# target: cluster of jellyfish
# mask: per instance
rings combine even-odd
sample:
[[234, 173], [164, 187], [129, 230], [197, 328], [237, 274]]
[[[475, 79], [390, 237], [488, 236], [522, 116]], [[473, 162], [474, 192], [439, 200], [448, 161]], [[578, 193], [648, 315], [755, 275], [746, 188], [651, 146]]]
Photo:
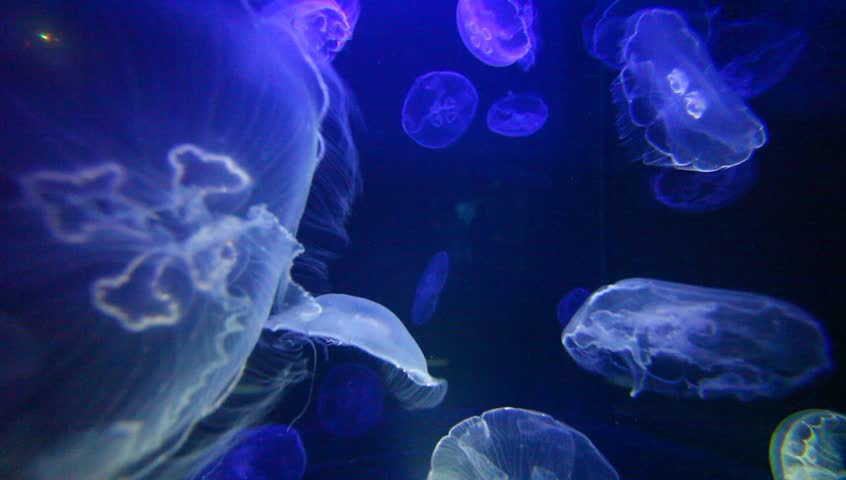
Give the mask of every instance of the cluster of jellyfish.
[[[458, 32], [467, 50], [482, 63], [494, 67], [506, 67], [517, 64], [527, 71], [534, 65], [538, 42], [535, 31], [537, 12], [531, 0], [502, 1], [498, 0], [458, 0], [456, 11], [456, 21]], [[467, 132], [475, 117], [478, 108], [479, 94], [473, 83], [463, 74], [452, 71], [431, 71], [416, 77], [405, 98], [401, 113], [401, 125], [406, 134], [419, 145], [431, 149], [444, 148], [456, 142]], [[507, 137], [525, 137], [533, 135], [544, 126], [549, 116], [549, 109], [541, 97], [535, 93], [509, 91], [492, 103], [487, 111], [486, 124], [491, 132]]]
[[[303, 479], [308, 461], [303, 441], [292, 425], [260, 425], [263, 416], [294, 385], [309, 378], [309, 352], [318, 345], [350, 345], [383, 363], [382, 374], [355, 363], [336, 365], [319, 384], [316, 406], [322, 427], [340, 437], [355, 437], [373, 428], [381, 413], [386, 389], [408, 408], [432, 408], [443, 401], [448, 384], [430, 374], [422, 351], [397, 315], [367, 298], [308, 290], [298, 280], [323, 276], [331, 253], [320, 238], [346, 239], [344, 224], [361, 183], [349, 123], [350, 99], [331, 62], [353, 35], [360, 13], [355, 0], [207, 0], [201, 12], [187, 2], [154, 1], [143, 4], [87, 0], [34, 12], [27, 1], [15, 0], [3, 10], [2, 59], [0, 115], [17, 123], [17, 130], [0, 132], [3, 231], [0, 235], [0, 356], [5, 367], [0, 374], [0, 477], [28, 479]], [[824, 327], [801, 307], [768, 296], [646, 279], [627, 279], [595, 291], [575, 290], [558, 305], [564, 346], [578, 366], [631, 388], [631, 393], [750, 400], [783, 396], [833, 368]], [[666, 169], [653, 180], [669, 207], [699, 211], [721, 207], [737, 190], [688, 199], [666, 176], [679, 169], [697, 176], [733, 172], [714, 183], [749, 185], [740, 169], [766, 140], [765, 126], [743, 102], [771, 87], [788, 71], [800, 39], [767, 43], [740, 53], [716, 69], [703, 42], [679, 11], [656, 8], [628, 12], [615, 0], [589, 19], [588, 50], [620, 73], [612, 86], [626, 136], [643, 138], [642, 162]], [[616, 470], [584, 434], [542, 412], [500, 407], [459, 422], [434, 447], [427, 479], [617, 480]], [[537, 13], [530, 1], [459, 0], [455, 18], [466, 48], [482, 62], [497, 67], [534, 64], [537, 42], [533, 28]], [[810, 409], [786, 418], [773, 434], [769, 455], [775, 479], [834, 478], [843, 474], [846, 417], [836, 412]], [[403, 108], [403, 129], [421, 146], [440, 149], [460, 139], [474, 119], [480, 96], [469, 80], [456, 72], [430, 72], [415, 80]], [[491, 131], [510, 137], [529, 136], [542, 128], [550, 112], [538, 96], [511, 93], [492, 104], [486, 118]], [[437, 252], [421, 276], [410, 317], [419, 326], [432, 319], [449, 274], [449, 258]]]

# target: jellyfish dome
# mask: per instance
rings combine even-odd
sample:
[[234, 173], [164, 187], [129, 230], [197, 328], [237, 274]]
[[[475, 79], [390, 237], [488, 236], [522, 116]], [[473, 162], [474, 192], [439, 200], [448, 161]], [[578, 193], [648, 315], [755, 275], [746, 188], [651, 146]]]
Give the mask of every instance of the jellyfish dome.
[[468, 418], [453, 427], [447, 435], [441, 438], [433, 452], [427, 480], [525, 479], [538, 480], [567, 479], [578, 480], [618, 480], [618, 474], [590, 440], [580, 432], [544, 413], [515, 408], [506, 407], [487, 411], [481, 415]]
[[770, 464], [774, 480], [831, 480], [843, 478], [846, 473], [846, 415], [828, 410], [815, 409], [800, 411], [789, 416], [782, 421], [775, 430], [770, 440]]
[[466, 77], [456, 72], [446, 71], [433, 71], [418, 77], [409, 90], [403, 104], [401, 115], [402, 128], [410, 138], [423, 147], [435, 149], [444, 148], [455, 142], [465, 134], [475, 116], [479, 99], [477, 89]]
[[534, 29], [536, 10], [531, 0], [458, 0], [456, 16], [458, 31], [465, 46], [475, 57], [485, 64], [496, 67], [503, 67], [518, 63], [526, 71], [534, 65], [537, 45], [537, 40]]
[[299, 480], [304, 477], [306, 465], [306, 452], [299, 434], [295, 429], [286, 425], [266, 425], [240, 432], [232, 447], [199, 476], [194, 480]]
[[488, 110], [486, 119], [489, 130], [500, 135], [511, 137], [523, 137], [532, 135], [544, 126], [549, 116], [548, 107], [541, 97], [531, 94], [509, 92], [506, 96], [495, 101]]
[[199, 8], [190, 2], [121, 2], [85, 0], [71, 4], [54, 2], [36, 10], [28, 0], [5, 3], [0, 19], [7, 27], [0, 35], [0, 55], [5, 66], [1, 74], [0, 113], [9, 123], [0, 134], [2, 192], [0, 206], [6, 227], [0, 234], [0, 309], [5, 324], [0, 335], [31, 344], [12, 372], [2, 376], [4, 429], [0, 434], [0, 477], [112, 479], [144, 477], [180, 449], [197, 423], [217, 410], [236, 386], [274, 304], [289, 289], [291, 264], [302, 249], [296, 237], [314, 175], [327, 141], [321, 134], [321, 124], [330, 113], [331, 71], [316, 66], [291, 29], [266, 21], [237, 1], [209, 0]]
[[562, 342], [570, 355], [582, 368], [605, 376], [616, 383], [630, 385], [632, 397], [643, 391], [682, 396], [697, 396], [703, 399], [733, 397], [744, 401], [782, 396], [832, 368], [828, 339], [822, 326], [807, 312], [787, 302], [758, 294], [693, 286], [656, 280], [635, 278], [623, 280], [596, 290], [574, 315], [562, 333]]

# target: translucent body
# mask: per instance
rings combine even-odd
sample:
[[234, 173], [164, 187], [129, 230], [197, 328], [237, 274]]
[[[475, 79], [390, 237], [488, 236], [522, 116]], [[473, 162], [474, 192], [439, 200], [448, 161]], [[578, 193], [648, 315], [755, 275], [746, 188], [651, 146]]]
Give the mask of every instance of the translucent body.
[[770, 463], [774, 480], [838, 480], [846, 477], [846, 417], [841, 413], [828, 410], [803, 410], [789, 416], [780, 423], [773, 433], [770, 443]]
[[295, 33], [308, 52], [318, 61], [331, 61], [344, 47], [346, 43], [352, 36], [360, 14], [359, 0], [271, 0], [265, 5], [257, 8], [259, 15], [274, 22], [279, 22], [289, 27], [291, 31]]
[[703, 213], [715, 211], [726, 207], [736, 202], [751, 190], [758, 178], [758, 169], [754, 159], [732, 168], [713, 172], [693, 172], [664, 168], [660, 168], [650, 179], [650, 185], [655, 199], [668, 208], [682, 212]]
[[354, 437], [369, 431], [381, 418], [384, 400], [384, 389], [382, 381], [377, 374], [368, 367], [361, 364], [344, 363], [334, 366], [322, 380], [318, 391], [317, 410], [321, 425], [327, 430], [340, 437]]
[[559, 323], [562, 327], [566, 326], [575, 312], [580, 308], [590, 295], [589, 291], [580, 287], [571, 290], [561, 299], [557, 307], [557, 316]]
[[535, 62], [536, 39], [533, 25], [536, 13], [531, 0], [458, 0], [456, 16], [458, 31], [467, 49], [482, 62], [490, 66], [503, 67], [518, 63], [527, 71]]
[[622, 137], [638, 135], [644, 139], [644, 149], [639, 158], [645, 163], [687, 170], [708, 172], [735, 166], [749, 159], [754, 151], [766, 143], [765, 126], [747, 107], [738, 93], [727, 86], [717, 72], [701, 40], [691, 31], [683, 18], [676, 11], [657, 9], [638, 11], [627, 20], [627, 31], [620, 49], [621, 71], [612, 89], [621, 115], [619, 124]]
[[[295, 237], [323, 146], [321, 124], [329, 114], [331, 71], [318, 69], [288, 30], [259, 20], [237, 2], [207, 0], [201, 9], [184, 2], [120, 2], [85, 0], [72, 4], [53, 2], [34, 13], [31, 2], [6, 2], [0, 15], [3, 25], [15, 25], [0, 35], [0, 55], [6, 68], [0, 74], [0, 115], [11, 123], [0, 134], [4, 191], [0, 204], [6, 228], [0, 234], [0, 309], [16, 322], [13, 329], [0, 331], [31, 342], [33, 354], [12, 377], [2, 415], [0, 478], [90, 479], [141, 478], [169, 461], [201, 421], [217, 410], [236, 387], [277, 296], [288, 290], [290, 265], [302, 249]], [[36, 28], [53, 32], [41, 39]]]
[[420, 325], [427, 323], [432, 317], [437, 307], [441, 293], [446, 283], [449, 272], [449, 259], [448, 255], [445, 251], [441, 251], [434, 254], [419, 280], [415, 295], [411, 314], [411, 318], [414, 323]]
[[429, 373], [424, 355], [401, 321], [390, 310], [379, 304], [363, 298], [339, 294], [327, 294], [316, 298], [310, 307], [281, 316], [271, 316], [266, 327], [273, 330], [288, 330], [304, 334], [314, 338], [326, 339], [337, 344], [356, 347], [392, 365], [397, 373], [389, 382], [395, 394], [410, 408], [429, 408], [440, 403], [446, 394], [447, 384], [444, 380], [433, 378]]
[[306, 453], [299, 434], [296, 430], [286, 425], [266, 425], [241, 432], [232, 447], [224, 455], [198, 476], [194, 480], [299, 480], [304, 477], [306, 465]]
[[432, 71], [417, 78], [407, 94], [402, 108], [401, 119], [402, 126], [407, 135], [420, 145], [429, 148], [443, 148], [457, 141], [467, 130], [475, 116], [478, 105], [478, 93], [472, 83], [460, 73], [445, 71]]
[[487, 114], [487, 125], [490, 130], [498, 134], [509, 137], [522, 137], [532, 135], [543, 127], [549, 116], [549, 111], [544, 101], [539, 96], [531, 94], [516, 94], [509, 92], [506, 96], [499, 99], [492, 104]]
[[733, 397], [743, 400], [782, 396], [832, 367], [827, 338], [820, 324], [808, 313], [792, 304], [757, 294], [707, 288], [647, 279], [627, 279], [597, 290], [573, 317], [562, 334], [562, 342], [570, 355], [582, 368], [601, 374], [618, 383], [630, 385], [632, 397], [643, 391], [704, 398]]
[[432, 453], [431, 464], [427, 480], [505, 480], [512, 479], [545, 480], [563, 479], [578, 480], [617, 480], [619, 475], [586, 436], [544, 413], [507, 407], [487, 411], [481, 415], [468, 418], [453, 427], [447, 436], [442, 437]]

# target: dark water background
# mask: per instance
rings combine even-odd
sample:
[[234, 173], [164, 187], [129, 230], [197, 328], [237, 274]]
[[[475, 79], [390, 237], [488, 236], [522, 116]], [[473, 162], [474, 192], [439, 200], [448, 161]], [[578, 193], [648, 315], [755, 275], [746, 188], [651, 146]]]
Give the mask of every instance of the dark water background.
[[[804, 407], [846, 410], [842, 367], [846, 362], [846, 328], [843, 323], [846, 227], [844, 94], [846, 10], [840, 1], [801, 3], [809, 44], [788, 78], [749, 104], [768, 126], [769, 143], [755, 154], [761, 168], [757, 185], [735, 205], [709, 214], [687, 214], [670, 211], [652, 199], [647, 180], [653, 169], [628, 161], [628, 153], [617, 140], [614, 109], [608, 87], [614, 75], [585, 53], [581, 37], [581, 20], [594, 5], [586, 1], [538, 0], [542, 45], [535, 67], [526, 74], [517, 67], [498, 69], [481, 64], [463, 47], [454, 24], [454, 1], [364, 1], [355, 37], [334, 63], [358, 100], [365, 125], [357, 133], [365, 185], [349, 224], [353, 244], [332, 267], [333, 290], [373, 299], [407, 319], [419, 275], [434, 252], [447, 249], [452, 260], [449, 279], [434, 319], [424, 327], [406, 323], [428, 357], [449, 360], [446, 367], [432, 369], [433, 375], [449, 379], [451, 389], [443, 405], [432, 411], [409, 413], [388, 402], [385, 416], [373, 431], [355, 439], [335, 439], [319, 430], [312, 407], [298, 423], [309, 455], [308, 479], [424, 479], [432, 448], [454, 423], [490, 408], [512, 406], [544, 411], [586, 433], [625, 479], [768, 479], [767, 453], [770, 434], [782, 418]], [[577, 367], [562, 348], [555, 308], [560, 298], [574, 287], [594, 288], [633, 276], [763, 293], [799, 304], [821, 319], [831, 334], [836, 372], [784, 399], [752, 402], [676, 400], [646, 393], [632, 400], [627, 391]], [[480, 90], [479, 114], [465, 137], [445, 150], [426, 150], [405, 137], [398, 116], [406, 91], [417, 75], [440, 68], [464, 73]], [[489, 104], [509, 90], [538, 92], [547, 100], [551, 114], [548, 124], [533, 137], [515, 139], [496, 136], [485, 128], [483, 118]], [[275, 415], [287, 423], [305, 400], [308, 385], [301, 387]], [[367, 361], [353, 352], [333, 349], [329, 361], [318, 363], [317, 380], [333, 363], [352, 358]], [[455, 206], [474, 201], [478, 212], [468, 225], [457, 219]], [[750, 12], [774, 7], [772, 2], [733, 2], [725, 6]]]

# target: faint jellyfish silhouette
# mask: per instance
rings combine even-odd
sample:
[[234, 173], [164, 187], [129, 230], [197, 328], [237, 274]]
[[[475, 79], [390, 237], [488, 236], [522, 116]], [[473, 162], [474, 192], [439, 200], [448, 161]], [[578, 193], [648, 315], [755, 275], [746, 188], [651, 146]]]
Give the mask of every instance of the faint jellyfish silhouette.
[[549, 113], [548, 107], [539, 96], [532, 94], [516, 94], [509, 92], [506, 96], [499, 99], [492, 104], [487, 113], [487, 126], [492, 132], [509, 137], [519, 137], [530, 136], [542, 128], [548, 119]]
[[468, 79], [459, 73], [447, 71], [432, 71], [417, 78], [407, 94], [403, 105], [401, 119], [402, 126], [407, 135], [420, 145], [429, 148], [443, 148], [457, 141], [467, 130], [475, 116], [478, 104], [478, 94], [476, 89]]
[[712, 212], [726, 207], [736, 202], [750, 191], [758, 179], [758, 169], [755, 161], [751, 160], [732, 168], [713, 172], [694, 172], [664, 168], [660, 168], [655, 174], [650, 177], [650, 186], [655, 199], [668, 208], [682, 212], [701, 213]]
[[[0, 415], [9, 423], [0, 434], [0, 450], [5, 452], [0, 472], [29, 478], [98, 480], [142, 477], [168, 464], [178, 450], [193, 448], [194, 427], [218, 409], [236, 388], [277, 298], [289, 289], [291, 263], [303, 248], [295, 238], [321, 154], [338, 146], [320, 132], [333, 114], [344, 93], [333, 71], [304, 54], [290, 30], [261, 20], [237, 2], [208, 0], [200, 10], [183, 2], [151, 2], [142, 7], [103, 0], [85, 0], [82, 5], [50, 4], [34, 18], [30, 1], [8, 1], [0, 13], [0, 23], [13, 26], [0, 35], [0, 57], [3, 63], [0, 115], [15, 125], [0, 132], [0, 178], [15, 185], [0, 197], [0, 206], [6, 227], [0, 234], [0, 310], [22, 328], [0, 329], [0, 340], [31, 341], [35, 355], [13, 381], [38, 404], [3, 403]], [[50, 41], [39, 41], [38, 25], [52, 32]], [[187, 478], [171, 472], [153, 478]], [[236, 414], [232, 429], [244, 426]]]
[[301, 480], [305, 474], [307, 455], [299, 434], [295, 429], [286, 425], [272, 424], [245, 430], [238, 434], [231, 448], [201, 473], [195, 480]]
[[432, 377], [429, 373], [424, 355], [399, 318], [382, 305], [366, 299], [342, 294], [328, 294], [317, 297], [309, 307], [289, 311], [281, 316], [271, 315], [265, 327], [270, 330], [287, 330], [304, 334], [313, 338], [326, 340], [336, 345], [343, 345], [355, 347], [391, 365], [387, 381], [388, 389], [409, 409], [431, 408], [441, 403], [447, 392], [447, 381]]
[[577, 287], [569, 291], [560, 301], [557, 307], [557, 317], [560, 325], [563, 327], [567, 325], [571, 318], [575, 313], [584, 303], [590, 295], [589, 291], [581, 287]]
[[777, 397], [788, 393], [820, 374], [832, 369], [828, 340], [822, 326], [807, 312], [792, 304], [763, 295], [687, 285], [636, 277], [597, 289], [573, 317], [562, 334], [562, 342], [570, 355], [582, 368], [603, 375], [618, 384], [630, 385], [632, 397], [644, 391], [683, 396], [697, 396], [703, 399], [731, 397], [746, 401], [764, 397]]
[[627, 32], [620, 49], [622, 69], [612, 88], [621, 116], [618, 123], [622, 138], [632, 138], [636, 135], [642, 136], [643, 146], [637, 157], [646, 164], [696, 171], [708, 172], [735, 166], [749, 159], [766, 141], [765, 127], [743, 102], [742, 98], [725, 84], [712, 63], [702, 43], [677, 12], [663, 9], [638, 11], [627, 20]]
[[774, 480], [831, 480], [844, 478], [846, 474], [846, 418], [843, 414], [829, 410], [814, 409], [800, 411], [789, 416], [782, 421], [772, 434], [769, 450], [770, 465]]
[[248, 2], [261, 17], [289, 26], [312, 56], [319, 61], [331, 61], [343, 48], [353, 35], [360, 13], [359, 0], [271, 0], [267, 1], [249, 0]]
[[442, 437], [433, 451], [427, 480], [521, 479], [542, 480], [564, 479], [583, 480], [615, 480], [619, 478], [615, 470], [588, 438], [576, 430], [544, 413], [515, 408], [506, 407], [487, 411], [480, 415], [468, 418], [454, 426], [446, 436]]
[[365, 433], [374, 427], [381, 417], [384, 399], [384, 388], [381, 378], [368, 367], [362, 364], [346, 363], [333, 366], [320, 384], [317, 402], [317, 410], [321, 425], [330, 432], [339, 437], [354, 437]]
[[448, 254], [444, 251], [440, 251], [432, 256], [418, 283], [412, 308], [411, 315], [411, 319], [415, 324], [420, 325], [427, 323], [432, 317], [438, 305], [441, 293], [446, 283], [449, 273], [449, 259]]
[[517, 63], [526, 71], [534, 65], [537, 46], [537, 40], [533, 26], [537, 12], [531, 0], [458, 0], [456, 16], [458, 31], [467, 49], [477, 58], [485, 64], [496, 67], [504, 67]]

